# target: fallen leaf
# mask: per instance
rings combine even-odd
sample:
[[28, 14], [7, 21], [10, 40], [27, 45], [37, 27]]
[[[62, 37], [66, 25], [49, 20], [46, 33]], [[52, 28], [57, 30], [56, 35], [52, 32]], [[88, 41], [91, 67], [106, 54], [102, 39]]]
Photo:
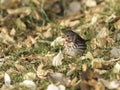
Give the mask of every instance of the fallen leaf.
[[98, 47], [103, 47], [101, 48], [106, 47], [106, 44], [107, 40], [104, 38], [95, 38], [91, 40], [91, 46], [94, 50], [95, 49]]
[[1, 0], [0, 3], [0, 9], [15, 8], [20, 2], [19, 0]]
[[33, 10], [29, 7], [20, 7], [22, 8], [11, 9], [7, 9], [7, 12], [10, 14], [22, 14], [29, 15], [32, 11]]
[[41, 2], [38, 0], [32, 0], [33, 3], [37, 5], [40, 5]]
[[47, 90], [59, 90], [59, 89], [56, 85], [52, 84], [50, 84], [49, 86], [48, 84]]
[[117, 41], [120, 41], [120, 33], [115, 33], [114, 35], [114, 39]]
[[15, 28], [12, 28], [10, 32], [10, 35], [15, 36], [16, 32]]
[[25, 41], [26, 46], [28, 47], [32, 47], [32, 44], [33, 46], [36, 42], [35, 38], [34, 38], [31, 36], [27, 36], [27, 39]]
[[120, 73], [120, 64], [118, 63], [116, 63], [113, 68], [113, 72], [116, 73]]
[[60, 85], [58, 86], [59, 90], [66, 90], [66, 89], [64, 85]]
[[91, 63], [93, 69], [94, 67], [94, 69], [97, 68], [102, 68], [103, 66], [103, 64], [104, 60], [100, 58], [97, 58], [93, 59]]
[[69, 22], [69, 26], [71, 27], [74, 27], [80, 24], [80, 21], [78, 20], [73, 21]]
[[5, 73], [4, 78], [5, 85], [9, 87], [11, 84], [11, 79], [9, 75], [10, 74]]
[[85, 55], [86, 58], [93, 60], [94, 58], [91, 52], [87, 52]]
[[25, 80], [35, 80], [36, 76], [36, 74], [32, 72], [29, 72], [27, 73], [23, 76], [24, 81]]
[[120, 28], [120, 18], [118, 21], [114, 23], [115, 28], [119, 30]]
[[116, 80], [110, 81], [103, 79], [99, 79], [99, 81], [101, 81], [105, 86], [107, 88], [111, 90], [112, 89], [117, 89], [118, 88], [120, 84], [120, 80]]
[[43, 34], [45, 38], [51, 38], [52, 37], [51, 28], [50, 28], [45, 32]]
[[66, 90], [65, 87], [66, 86], [61, 85], [55, 86], [57, 85], [51, 84], [49, 84], [47, 88], [47, 90]]
[[79, 66], [75, 65], [77, 64], [71, 63], [73, 64], [69, 64], [69, 66], [70, 70], [68, 71], [66, 75], [69, 76], [75, 73], [76, 70], [79, 70]]
[[30, 89], [31, 90], [36, 90], [36, 88], [37, 88], [35, 83], [31, 80], [25, 80], [19, 84], [22, 86], [24, 86]]
[[[36, 11], [38, 10], [33, 10], [31, 14], [32, 17], [37, 20], [42, 20], [42, 19], [39, 14], [40, 13]], [[35, 0], [31, 0], [33, 1]]]
[[52, 63], [53, 66], [57, 66], [62, 65], [62, 61], [64, 58], [62, 53], [61, 50], [60, 50], [58, 54], [55, 56], [54, 57]]
[[94, 0], [87, 0], [85, 4], [86, 4], [87, 7], [95, 7], [97, 4], [98, 3]]
[[83, 64], [82, 67], [82, 71], [86, 71], [88, 67], [87, 68], [87, 64]]
[[18, 71], [23, 72], [27, 71], [25, 67], [22, 65], [20, 65], [18, 61], [16, 63], [15, 61], [15, 66]]
[[19, 29], [22, 30], [26, 30], [26, 24], [19, 18], [16, 19], [16, 24]]
[[92, 25], [96, 24], [96, 23], [98, 20], [99, 15], [97, 14], [96, 14], [92, 17], [90, 25], [91, 24]]
[[110, 52], [111, 57], [117, 58], [120, 57], [120, 49], [115, 47], [114, 46]]
[[95, 84], [94, 88], [96, 89], [94, 90], [106, 90], [105, 87], [101, 82], [97, 81]]
[[4, 58], [0, 58], [0, 68], [2, 66], [5, 60]]
[[7, 41], [13, 43], [16, 41], [11, 37], [9, 35], [7, 32], [7, 28], [3, 27], [0, 34], [0, 39], [2, 39], [4, 43], [4, 41]]
[[53, 41], [51, 42], [51, 46], [55, 47], [56, 46], [60, 44], [61, 45], [63, 45], [64, 39], [62, 37], [58, 37]]
[[109, 32], [107, 28], [105, 27], [103, 27], [98, 33], [96, 37], [99, 38], [104, 38], [109, 35]]
[[97, 69], [93, 70], [100, 75], [107, 73], [108, 73], [108, 70], [104, 70]]
[[49, 71], [48, 70], [44, 70], [43, 68], [43, 64], [40, 64], [37, 69], [37, 76], [42, 79], [45, 79], [47, 74], [48, 74]]
[[70, 85], [74, 86], [78, 80], [78, 79], [79, 78], [75, 77], [71, 80]]

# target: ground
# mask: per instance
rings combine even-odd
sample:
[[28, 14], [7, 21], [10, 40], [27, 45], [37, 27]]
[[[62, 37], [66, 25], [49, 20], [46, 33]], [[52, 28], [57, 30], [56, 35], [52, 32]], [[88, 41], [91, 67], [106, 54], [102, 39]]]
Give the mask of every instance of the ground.
[[[0, 86], [2, 90], [16, 90], [16, 88], [19, 90], [24, 90], [28, 89], [34, 90], [33, 86], [39, 90], [46, 90], [48, 86], [52, 83], [56, 85], [56, 87], [63, 84], [66, 90], [101, 90], [99, 89], [105, 90], [109, 90], [109, 87], [104, 84], [103, 79], [109, 82], [116, 81], [120, 80], [120, 1], [118, 0], [65, 0], [32, 0], [1, 0], [0, 7]], [[74, 32], [78, 33], [81, 37], [87, 41], [87, 49], [83, 55], [70, 58], [64, 51], [64, 46], [63, 48], [61, 36], [65, 33], [69, 26]], [[28, 87], [31, 85], [25, 85], [31, 82], [24, 80], [32, 80], [33, 87]], [[119, 86], [115, 89], [119, 90], [120, 83], [118, 81]], [[47, 90], [52, 90], [51, 88]]]

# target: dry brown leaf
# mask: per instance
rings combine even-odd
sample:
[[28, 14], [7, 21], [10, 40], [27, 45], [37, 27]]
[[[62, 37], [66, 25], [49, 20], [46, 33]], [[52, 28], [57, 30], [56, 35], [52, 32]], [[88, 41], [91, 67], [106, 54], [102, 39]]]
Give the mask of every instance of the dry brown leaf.
[[40, 1], [42, 0], [33, 0], [31, 1], [37, 5], [40, 5]]
[[119, 30], [120, 30], [120, 19], [115, 23], [114, 24], [115, 28]]
[[98, 47], [106, 47], [106, 42], [107, 42], [106, 38], [98, 38], [100, 39], [95, 38], [91, 40], [91, 46], [94, 50], [95, 49]]
[[22, 48], [23, 44], [23, 42], [18, 42], [16, 46], [18, 48]]
[[104, 70], [97, 69], [93, 70], [100, 75], [107, 73], [108, 73], [108, 70]]
[[18, 63], [20, 62], [16, 62], [15, 65], [16, 69], [20, 72], [26, 72], [28, 70], [23, 66]]
[[43, 67], [45, 65], [41, 64], [40, 64], [37, 69], [37, 73], [36, 71], [38, 77], [41, 79], [45, 79], [47, 74], [48, 74], [49, 71], [48, 70], [44, 70]]
[[1, 88], [1, 90], [11, 90], [15, 88], [12, 86], [9, 87], [3, 84]]
[[69, 22], [69, 27], [74, 27], [80, 24], [80, 21], [78, 20], [73, 21]]
[[24, 6], [29, 5], [30, 4], [30, 0], [19, 0], [21, 1], [21, 5]]
[[24, 81], [25, 80], [35, 80], [36, 76], [36, 74], [32, 72], [29, 72], [27, 73], [23, 76]]
[[14, 74], [19, 72], [17, 71], [16, 70], [16, 69], [11, 68], [6, 71], [6, 72], [10, 74]]
[[15, 42], [13, 38], [9, 36], [8, 32], [6, 31], [8, 31], [7, 28], [3, 27], [1, 30], [0, 37], [3, 41], [3, 42], [7, 42], [5, 43], [9, 42], [14, 43]]
[[92, 79], [88, 81], [88, 85], [94, 88], [97, 83], [97, 81], [93, 79]]
[[51, 28], [51, 24], [48, 23], [46, 26], [39, 26], [35, 24], [34, 27], [35, 25], [35, 30], [39, 32], [40, 32], [44, 31], [42, 32], [46, 31]]
[[105, 27], [103, 27], [98, 33], [96, 37], [97, 38], [104, 38], [109, 35], [109, 30]]
[[30, 7], [20, 7], [22, 8], [11, 9], [7, 9], [7, 12], [10, 14], [20, 14], [29, 15], [32, 11]]
[[29, 54], [25, 55], [22, 59], [28, 61], [30, 61], [32, 64], [31, 60], [32, 61], [34, 62], [34, 61], [37, 57], [37, 55], [35, 54]]
[[[42, 20], [42, 19], [39, 14], [40, 13], [36, 11], [38, 10], [33, 10], [31, 14], [32, 17], [37, 20]], [[33, 0], [33, 1], [34, 1], [35, 0]]]
[[50, 28], [45, 32], [43, 34], [45, 38], [51, 38], [52, 37], [51, 28]]
[[85, 56], [87, 58], [93, 60], [91, 59], [95, 59], [94, 58], [91, 52], [87, 52]]
[[100, 82], [97, 82], [95, 85], [95, 90], [106, 90], [104, 85]]
[[22, 30], [26, 30], [26, 24], [19, 18], [16, 19], [16, 24], [19, 29]]
[[83, 64], [82, 67], [82, 71], [86, 71], [88, 69], [87, 64]]
[[10, 35], [15, 36], [16, 32], [15, 28], [12, 28], [10, 32]]
[[33, 46], [36, 42], [35, 38], [34, 38], [31, 36], [27, 36], [27, 39], [25, 41], [26, 46], [28, 47], [32, 47], [32, 44]]
[[104, 50], [96, 49], [95, 49], [93, 53], [93, 55], [94, 57], [104, 52], [102, 51]]
[[78, 79], [79, 78], [75, 77], [71, 80], [70, 85], [73, 86], [74, 86], [78, 80]]
[[115, 47], [114, 46], [110, 52], [111, 56], [112, 57], [116, 58], [120, 57], [120, 49]]
[[5, 58], [0, 58], [0, 68], [2, 66], [5, 60]]
[[91, 40], [91, 45], [92, 49], [96, 49], [97, 47], [96, 43], [96, 39], [95, 38]]
[[97, 23], [99, 16], [99, 14], [96, 14], [92, 17], [91, 22], [90, 24], [93, 25]]
[[69, 26], [69, 24], [70, 20], [68, 19], [64, 20], [61, 20], [60, 25], [61, 26], [65, 27]]
[[68, 71], [66, 75], [69, 76], [73, 74], [76, 70], [79, 70], [79, 66], [75, 65], [77, 64], [71, 63], [73, 64], [69, 64], [69, 66], [70, 70]]
[[106, 38], [107, 42], [106, 41], [107, 45], [111, 46], [114, 45], [115, 41], [113, 38], [108, 37]]
[[96, 69], [97, 68], [102, 68], [103, 66], [103, 64], [104, 60], [100, 58], [96, 58], [92, 60], [91, 65], [92, 63], [92, 68]]
[[13, 8], [17, 7], [20, 2], [20, 0], [1, 0], [0, 3], [0, 9], [3, 9], [12, 8], [15, 7]]

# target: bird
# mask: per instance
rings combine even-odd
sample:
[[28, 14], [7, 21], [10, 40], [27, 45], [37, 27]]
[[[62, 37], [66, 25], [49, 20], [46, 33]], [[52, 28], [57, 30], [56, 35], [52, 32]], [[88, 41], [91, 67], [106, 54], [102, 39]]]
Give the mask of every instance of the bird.
[[64, 50], [67, 55], [74, 57], [77, 55], [80, 55], [84, 53], [86, 49], [86, 40], [83, 39], [80, 35], [75, 32], [71, 30], [67, 30], [67, 31], [63, 36], [64, 40], [63, 47], [64, 45]]

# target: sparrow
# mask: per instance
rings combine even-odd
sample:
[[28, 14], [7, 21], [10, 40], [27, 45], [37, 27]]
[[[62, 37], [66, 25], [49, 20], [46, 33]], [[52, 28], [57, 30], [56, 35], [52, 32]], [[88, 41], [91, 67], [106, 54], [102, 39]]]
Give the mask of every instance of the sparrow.
[[66, 55], [67, 54], [70, 56], [74, 57], [74, 56], [83, 54], [86, 49], [86, 40], [85, 40], [80, 36], [78, 36], [80, 35], [71, 30], [69, 30], [64, 34], [66, 35], [63, 35], [64, 40], [64, 44], [63, 44]]

